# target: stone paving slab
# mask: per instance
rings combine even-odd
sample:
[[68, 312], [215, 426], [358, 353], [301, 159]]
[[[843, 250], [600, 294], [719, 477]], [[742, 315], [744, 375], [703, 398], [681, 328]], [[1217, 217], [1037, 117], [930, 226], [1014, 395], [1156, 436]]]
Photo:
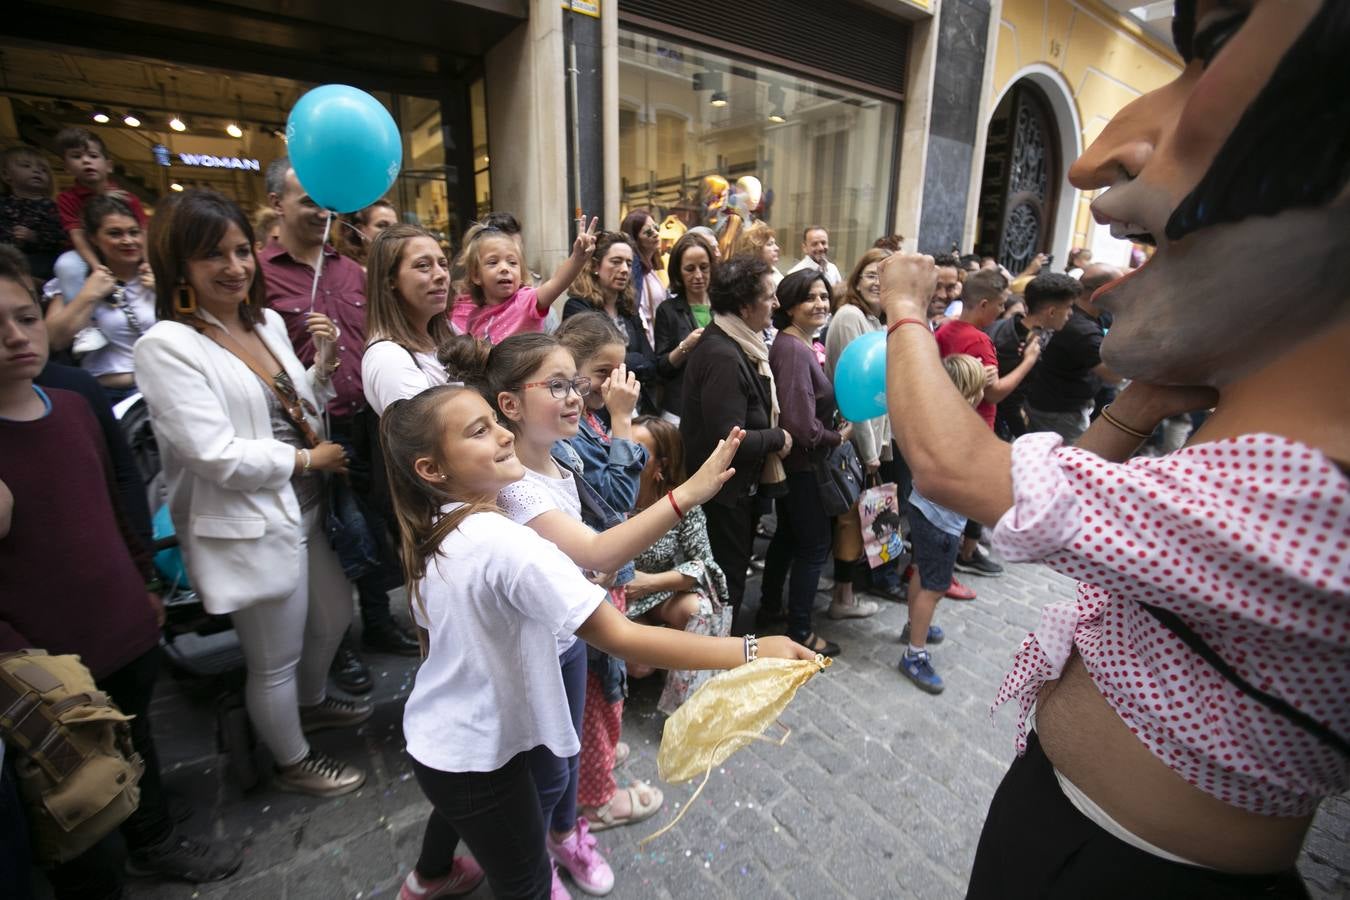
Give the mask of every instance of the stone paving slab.
[[[665, 785], [666, 808], [649, 822], [598, 835], [617, 876], [613, 898], [921, 898], [931, 900], [962, 897], [987, 804], [1013, 755], [1013, 709], [990, 716], [988, 706], [1011, 655], [1046, 602], [1071, 596], [1071, 582], [1041, 567], [1014, 565], [999, 579], [969, 578], [980, 596], [974, 603], [944, 602], [936, 617], [949, 637], [932, 655], [948, 689], [937, 698], [920, 692], [895, 672], [905, 608], [887, 601], [874, 619], [841, 623], [818, 616], [819, 632], [844, 646], [843, 656], [802, 690], [782, 720], [793, 731], [784, 745], [752, 744], [717, 769], [704, 793], [673, 830], [643, 849], [637, 843], [666, 823], [687, 803], [695, 784]], [[429, 807], [412, 778], [402, 739], [399, 717], [412, 680], [412, 661], [374, 655], [377, 714], [356, 733], [327, 732], [314, 736], [317, 747], [370, 769], [370, 780], [362, 792], [329, 802], [277, 792], [265, 784], [246, 794], [238, 790], [216, 750], [212, 704], [166, 676], [152, 712], [169, 785], [199, 807], [188, 826], [243, 845], [246, 860], [239, 874], [225, 882], [197, 887], [134, 881], [127, 894], [134, 900], [286, 900], [395, 897], [402, 877], [416, 856]], [[1350, 898], [1350, 795], [1324, 802], [1299, 865], [1315, 898]], [[634, 748], [625, 774], [656, 783], [656, 756], [664, 717], [655, 711], [659, 681], [636, 682], [625, 713], [625, 738]], [[757, 604], [755, 578], [747, 606]], [[488, 898], [485, 886], [470, 896]]]

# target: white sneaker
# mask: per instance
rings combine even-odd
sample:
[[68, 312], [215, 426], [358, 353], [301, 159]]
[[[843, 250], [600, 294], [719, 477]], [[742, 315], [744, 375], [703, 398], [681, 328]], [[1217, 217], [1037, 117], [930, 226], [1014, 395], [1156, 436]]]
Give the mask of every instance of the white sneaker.
[[879, 611], [879, 605], [875, 602], [855, 598], [851, 604], [843, 604], [836, 602], [831, 602], [827, 612], [828, 617], [833, 620], [864, 618], [870, 617]]

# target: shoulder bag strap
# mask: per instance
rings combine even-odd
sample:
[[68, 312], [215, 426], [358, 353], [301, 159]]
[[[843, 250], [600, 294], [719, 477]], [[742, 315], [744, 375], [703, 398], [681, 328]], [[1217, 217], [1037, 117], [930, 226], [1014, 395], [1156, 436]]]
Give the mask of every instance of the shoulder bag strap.
[[1350, 758], [1350, 742], [1324, 725], [1280, 698], [1259, 689], [1244, 679], [1175, 613], [1146, 603], [1138, 604], [1163, 626], [1182, 640], [1203, 659], [1244, 694], [1313, 735], [1345, 756]]
[[276, 396], [283, 410], [311, 447], [316, 447], [322, 442], [304, 415], [303, 401], [293, 387], [288, 391], [282, 388], [272, 374], [267, 372], [263, 366], [224, 330], [194, 317], [188, 323], [200, 333], [240, 360], [270, 388]]

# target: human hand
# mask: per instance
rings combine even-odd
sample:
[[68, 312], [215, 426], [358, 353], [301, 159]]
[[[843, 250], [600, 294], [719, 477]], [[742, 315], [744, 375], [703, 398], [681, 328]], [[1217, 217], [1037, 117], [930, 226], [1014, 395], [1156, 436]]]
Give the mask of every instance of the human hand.
[[312, 337], [315, 349], [315, 361], [322, 372], [331, 373], [336, 355], [336, 340], [340, 333], [335, 323], [327, 315], [312, 311], [306, 315], [306, 330]]
[[625, 585], [625, 592], [628, 600], [632, 601], [649, 596], [657, 591], [655, 584], [656, 580], [653, 575], [639, 571], [635, 571], [633, 579]]
[[310, 450], [310, 470], [315, 471], [325, 471], [346, 474], [348, 462], [345, 449], [342, 445], [329, 441], [325, 441]]
[[679, 508], [686, 513], [695, 506], [700, 505], [715, 496], [721, 488], [736, 472], [731, 463], [746, 432], [738, 426], [733, 426], [726, 438], [720, 441], [703, 465], [689, 478], [673, 490]]
[[936, 287], [936, 270], [932, 256], [899, 252], [883, 260], [880, 265], [881, 295], [883, 308], [886, 312], [887, 320], [893, 323], [903, 318], [914, 318], [927, 322], [927, 309]]
[[839, 431], [841, 444], [850, 440], [853, 434], [854, 426], [852, 422], [847, 422], [847, 420]]
[[617, 572], [589, 572], [586, 577], [589, 581], [602, 587], [608, 589], [613, 586], [617, 576]]
[[778, 452], [779, 458], [784, 458], [791, 453], [793, 445], [793, 441], [791, 433], [786, 430], [779, 428], [784, 437], [784, 445]]
[[14, 243], [19, 244], [27, 243], [35, 237], [34, 232], [28, 227], [21, 225], [14, 225], [11, 230], [11, 235]]
[[585, 217], [583, 216], [577, 220], [577, 236], [574, 242], [572, 253], [572, 259], [582, 262], [588, 260], [594, 252], [597, 240], [596, 233], [598, 222], [598, 217], [592, 217], [589, 226], [585, 226]]
[[1030, 361], [1034, 364], [1038, 360], [1042, 350], [1041, 341], [1038, 335], [1034, 334], [1028, 337], [1022, 356], [1024, 361]]
[[880, 460], [874, 460], [864, 463], [864, 469], [865, 475], [869, 476], [876, 475], [880, 469]]
[[138, 278], [143, 287], [153, 291], [155, 286], [155, 278], [151, 267], [148, 262], [142, 262], [138, 268]]
[[985, 388], [993, 386], [997, 382], [999, 373], [997, 366], [991, 365], [985, 365], [983, 368], [985, 376]]
[[635, 376], [624, 364], [620, 364], [600, 386], [604, 403], [611, 416], [611, 421], [626, 421], [631, 418], [640, 396], [640, 384]]
[[164, 625], [166, 620], [166, 613], [162, 598], [158, 593], [148, 590], [147, 595], [151, 607], [155, 615], [156, 626], [161, 629]]
[[694, 330], [681, 341], [677, 348], [688, 354], [697, 345], [703, 334], [704, 329], [701, 327]]
[[817, 653], [785, 636], [779, 635], [758, 638], [758, 656], [762, 658], [773, 658], [795, 660], [815, 660]]
[[1037, 253], [1018, 277], [1037, 274], [1045, 266], [1049, 259], [1047, 255], [1043, 253]]
[[101, 265], [91, 271], [75, 299], [83, 299], [91, 301], [98, 301], [112, 294], [118, 285], [115, 277], [107, 266]]
[[1111, 404], [1113, 415], [1124, 423], [1140, 431], [1152, 431], [1163, 419], [1192, 412], [1211, 409], [1217, 405], [1219, 394], [1214, 388], [1206, 386], [1161, 386], [1139, 381], [1131, 381], [1117, 396]]

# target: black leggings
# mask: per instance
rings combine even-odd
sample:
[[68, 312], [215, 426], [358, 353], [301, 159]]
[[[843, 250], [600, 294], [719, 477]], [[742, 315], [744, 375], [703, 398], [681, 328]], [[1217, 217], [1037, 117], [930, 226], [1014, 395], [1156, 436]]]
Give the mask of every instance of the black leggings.
[[421, 852], [415, 868], [420, 878], [430, 880], [441, 878], [450, 872], [456, 847], [462, 837], [483, 870], [497, 900], [547, 900], [551, 891], [552, 871], [545, 847], [545, 826], [527, 752], [518, 754], [498, 770], [486, 773], [449, 773], [427, 767], [415, 760], [411, 760], [418, 783], [433, 807], [425, 829]]
[[1027, 753], [1014, 761], [993, 798], [979, 842], [966, 900], [1041, 898], [1049, 900], [1133, 900], [1143, 897], [1209, 900], [1252, 898], [1303, 900], [1309, 896], [1295, 869], [1266, 875], [1236, 875], [1165, 860], [1121, 841], [1079, 812], [1064, 795], [1034, 732], [1028, 735]]

